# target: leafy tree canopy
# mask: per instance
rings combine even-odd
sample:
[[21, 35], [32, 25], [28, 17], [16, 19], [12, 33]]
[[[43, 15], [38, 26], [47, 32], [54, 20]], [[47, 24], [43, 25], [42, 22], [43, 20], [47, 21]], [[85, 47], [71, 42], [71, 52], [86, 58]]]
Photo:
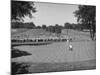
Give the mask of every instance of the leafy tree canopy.
[[96, 30], [96, 6], [89, 6], [83, 5], [79, 5], [79, 9], [74, 12], [75, 16], [77, 17], [77, 21], [82, 24], [87, 26], [88, 27], [89, 27], [92, 40], [94, 39]]
[[88, 23], [92, 24], [95, 23], [96, 17], [96, 7], [94, 6], [89, 6], [83, 5], [79, 5], [79, 9], [74, 12], [75, 16], [77, 17], [77, 21], [83, 24], [90, 24]]
[[28, 17], [32, 18], [32, 13], [36, 12], [36, 9], [32, 6], [34, 6], [34, 3], [33, 2], [19, 1], [12, 0], [11, 3], [11, 20], [24, 20], [22, 19], [26, 16], [30, 16]]

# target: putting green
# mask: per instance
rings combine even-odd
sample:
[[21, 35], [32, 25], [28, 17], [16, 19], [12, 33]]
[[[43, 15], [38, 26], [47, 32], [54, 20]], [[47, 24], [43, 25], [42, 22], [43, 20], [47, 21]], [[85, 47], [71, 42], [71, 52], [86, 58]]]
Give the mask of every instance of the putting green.
[[[40, 64], [40, 62], [45, 63], [54, 63], [52, 62], [56, 63], [55, 62], [59, 63], [66, 62], [71, 62], [84, 61], [89, 60], [96, 59], [96, 55], [95, 51], [96, 53], [95, 43], [96, 45], [95, 41], [84, 41], [80, 42], [71, 42], [69, 43], [65, 42], [55, 43], [47, 45], [37, 46], [20, 46], [14, 47], [23, 51], [27, 51], [27, 52], [32, 54], [33, 55], [19, 57], [17, 58], [12, 58], [12, 61], [15, 62], [31, 62], [35, 63], [39, 62]], [[73, 51], [70, 51], [69, 49], [69, 45], [70, 43], [73, 47]]]

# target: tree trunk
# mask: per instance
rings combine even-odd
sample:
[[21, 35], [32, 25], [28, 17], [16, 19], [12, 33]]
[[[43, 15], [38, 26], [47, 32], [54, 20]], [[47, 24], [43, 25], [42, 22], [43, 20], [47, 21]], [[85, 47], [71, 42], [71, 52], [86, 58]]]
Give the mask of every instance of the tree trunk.
[[95, 34], [95, 25], [90, 25], [90, 36], [92, 40], [94, 40]]
[[91, 24], [90, 26], [90, 36], [93, 41], [93, 29]]

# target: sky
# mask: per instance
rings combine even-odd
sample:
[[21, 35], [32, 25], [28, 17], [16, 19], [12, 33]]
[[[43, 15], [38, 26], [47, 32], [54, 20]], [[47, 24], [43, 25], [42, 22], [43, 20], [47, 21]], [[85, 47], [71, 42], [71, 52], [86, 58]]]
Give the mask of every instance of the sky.
[[60, 25], [65, 25], [63, 24], [67, 22], [72, 23], [77, 23], [77, 20], [73, 13], [75, 10], [78, 10], [78, 5], [74, 5], [64, 4], [48, 3], [38, 2], [34, 2], [35, 6], [33, 7], [35, 7], [37, 11], [38, 12], [34, 13], [33, 14], [34, 17], [31, 19], [27, 18], [26, 17], [25, 22], [32, 22], [36, 25], [40, 25], [40, 26], [44, 24], [48, 26], [51, 25], [59, 24]]

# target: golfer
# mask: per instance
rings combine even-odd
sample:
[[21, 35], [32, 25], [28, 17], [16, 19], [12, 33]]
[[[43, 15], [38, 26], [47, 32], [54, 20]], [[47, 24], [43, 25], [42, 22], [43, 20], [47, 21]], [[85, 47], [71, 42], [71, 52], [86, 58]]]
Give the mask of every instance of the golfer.
[[73, 51], [73, 49], [72, 45], [69, 45], [69, 51]]

